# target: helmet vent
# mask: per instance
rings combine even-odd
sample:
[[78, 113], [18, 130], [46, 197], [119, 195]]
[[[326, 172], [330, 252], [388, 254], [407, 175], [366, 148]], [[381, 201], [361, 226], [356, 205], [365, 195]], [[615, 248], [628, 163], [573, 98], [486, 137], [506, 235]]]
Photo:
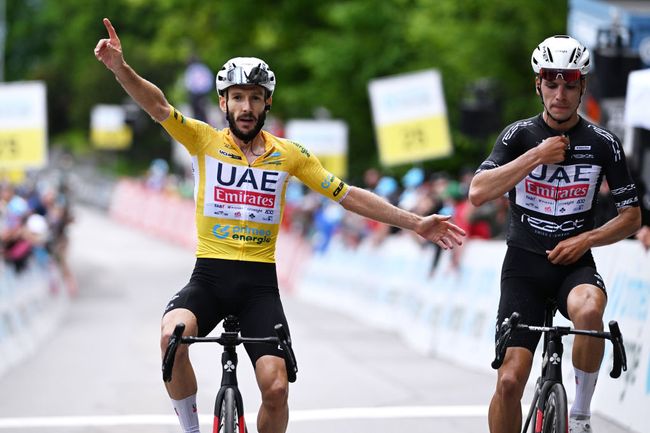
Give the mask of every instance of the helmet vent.
[[577, 59], [576, 52], [577, 51], [576, 48], [574, 48], [570, 56], [570, 63], [576, 63]]
[[553, 57], [551, 50], [547, 47], [546, 48], [546, 52], [550, 62], [552, 63], [554, 62]]

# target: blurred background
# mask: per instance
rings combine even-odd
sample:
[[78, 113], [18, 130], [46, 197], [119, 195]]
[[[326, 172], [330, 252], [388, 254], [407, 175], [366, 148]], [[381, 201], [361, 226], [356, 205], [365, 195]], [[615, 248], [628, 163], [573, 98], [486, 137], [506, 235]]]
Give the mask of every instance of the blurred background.
[[[174, 107], [219, 129], [227, 126], [214, 89], [214, 73], [232, 56], [255, 56], [264, 59], [275, 72], [278, 83], [265, 130], [304, 144], [335, 174], [413, 212], [450, 214], [470, 235], [465, 247], [445, 253], [398, 230], [350, 214], [291, 180], [278, 251], [278, 270], [284, 297], [295, 313], [294, 333], [304, 333], [304, 347], [322, 337], [309, 317], [332, 315], [378, 340], [394, 338], [406, 350], [400, 356], [419, 360], [413, 375], [446, 369], [485, 386], [475, 393], [469, 383], [455, 405], [476, 404], [464, 424], [454, 418], [456, 431], [485, 431], [485, 414], [493, 377], [489, 365], [508, 204], [504, 198], [475, 209], [466, 199], [473, 173], [490, 151], [499, 132], [510, 123], [542, 111], [529, 60], [534, 47], [549, 35], [569, 33], [592, 51], [593, 67], [581, 108], [582, 116], [615, 132], [622, 141], [643, 202], [644, 226], [635, 237], [595, 253], [611, 297], [606, 316], [619, 320], [628, 343], [631, 371], [619, 381], [602, 381], [594, 405], [605, 431], [643, 431], [640, 408], [650, 403], [650, 279], [646, 256], [650, 243], [649, 198], [646, 185], [650, 183], [650, 1], [560, 0], [517, 2], [502, 0], [332, 0], [310, 1], [86, 0], [0, 0], [0, 253], [0, 405], [5, 407], [0, 429], [30, 428], [25, 417], [9, 423], [11, 416], [53, 415], [62, 411], [44, 400], [21, 415], [22, 399], [40, 392], [55, 363], [68, 370], [71, 360], [60, 353], [73, 351], [93, 365], [100, 352], [75, 349], [52, 335], [95, 328], [103, 340], [118, 316], [135, 307], [128, 329], [151, 346], [140, 374], [157, 372], [157, 327], [162, 306], [190, 274], [195, 243], [191, 162], [185, 150], [131, 100], [92, 52], [98, 40], [107, 37], [101, 18], [110, 18], [121, 40], [126, 61], [145, 78], [160, 87]], [[105, 413], [168, 413], [162, 388], [156, 382], [149, 398], [163, 404], [133, 410], [99, 402]], [[605, 182], [597, 208], [598, 225], [616, 214]], [[319, 400], [305, 390], [297, 391], [303, 410], [327, 407], [332, 395]], [[354, 358], [354, 363], [380, 362], [379, 342]], [[383, 407], [371, 390], [352, 405]], [[427, 399], [414, 390], [405, 402], [417, 406]], [[126, 294], [141, 291], [151, 296], [133, 299]], [[430, 414], [419, 428], [431, 431]], [[111, 306], [111, 315], [90, 314]], [[397, 383], [406, 379], [377, 373]], [[120, 379], [106, 389], [127, 386]], [[161, 255], [152, 263], [151, 247]], [[313, 389], [326, 386], [314, 378]], [[334, 328], [345, 338], [346, 327]]]

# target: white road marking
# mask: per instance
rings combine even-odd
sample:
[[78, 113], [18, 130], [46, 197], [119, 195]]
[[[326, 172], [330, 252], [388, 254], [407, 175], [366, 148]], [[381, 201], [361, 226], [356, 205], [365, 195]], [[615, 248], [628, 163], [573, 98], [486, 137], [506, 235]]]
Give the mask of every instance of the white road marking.
[[[373, 407], [319, 409], [309, 410], [291, 410], [290, 422], [296, 422], [353, 419], [421, 418], [442, 418], [483, 417], [487, 416], [488, 407], [483, 405], [474, 406], [437, 406]], [[75, 416], [0, 418], [0, 429], [12, 429], [42, 427], [92, 427], [103, 426], [176, 425], [178, 421], [175, 415], [114, 415], [112, 416]], [[205, 414], [200, 416], [201, 424], [212, 424], [212, 415]], [[254, 412], [244, 414], [247, 420], [255, 420], [257, 414]]]

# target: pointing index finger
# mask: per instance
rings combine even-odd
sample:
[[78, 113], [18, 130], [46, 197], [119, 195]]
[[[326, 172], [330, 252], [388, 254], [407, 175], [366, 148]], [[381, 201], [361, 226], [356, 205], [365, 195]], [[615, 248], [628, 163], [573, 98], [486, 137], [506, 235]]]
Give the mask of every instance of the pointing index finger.
[[111, 40], [119, 40], [119, 39], [113, 26], [108, 18], [103, 18], [103, 22], [108, 32], [109, 36]]

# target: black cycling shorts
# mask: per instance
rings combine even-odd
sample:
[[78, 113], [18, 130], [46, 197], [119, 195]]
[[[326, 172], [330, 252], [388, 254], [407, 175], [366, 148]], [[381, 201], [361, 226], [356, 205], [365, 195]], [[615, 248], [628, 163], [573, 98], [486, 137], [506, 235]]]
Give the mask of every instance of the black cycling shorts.
[[[568, 319], [567, 300], [570, 291], [577, 286], [583, 284], [589, 284], [599, 287], [606, 293], [603, 280], [597, 271], [592, 254], [588, 252], [575, 263], [568, 265], [560, 265], [552, 264], [545, 256], [515, 247], [508, 247], [503, 263], [501, 277], [501, 292], [497, 320], [497, 327], [516, 310], [520, 315], [520, 323], [536, 326], [543, 326], [546, 306], [549, 299], [553, 300], [557, 306], [559, 312]], [[514, 332], [508, 347], [521, 347], [528, 348], [533, 354], [542, 334], [535, 332]]]
[[[198, 335], [202, 337], [208, 335], [228, 314], [236, 315], [239, 319], [242, 337], [264, 337], [275, 336], [274, 326], [280, 322], [289, 333], [289, 329], [279, 294], [275, 264], [269, 263], [203, 258], [198, 258], [189, 283], [172, 298], [165, 309], [165, 313], [178, 308], [188, 309], [196, 316], [198, 324]], [[282, 351], [276, 345], [264, 344], [244, 344], [253, 365], [262, 355], [271, 355], [283, 357]]]

